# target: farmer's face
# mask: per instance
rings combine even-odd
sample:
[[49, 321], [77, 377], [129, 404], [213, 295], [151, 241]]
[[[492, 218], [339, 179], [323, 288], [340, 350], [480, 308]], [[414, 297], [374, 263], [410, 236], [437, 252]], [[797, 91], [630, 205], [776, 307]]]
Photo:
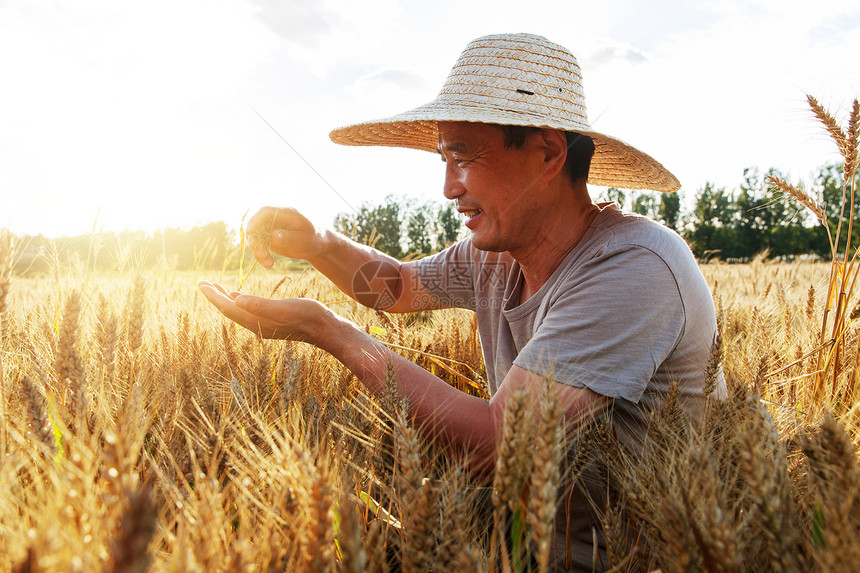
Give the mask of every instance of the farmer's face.
[[471, 241], [476, 248], [494, 252], [512, 251], [530, 244], [552, 205], [541, 193], [542, 156], [534, 135], [530, 135], [521, 149], [507, 148], [502, 130], [496, 125], [463, 122], [440, 122], [438, 151], [446, 165], [444, 197], [456, 201], [458, 211], [466, 216], [466, 226], [472, 232]]

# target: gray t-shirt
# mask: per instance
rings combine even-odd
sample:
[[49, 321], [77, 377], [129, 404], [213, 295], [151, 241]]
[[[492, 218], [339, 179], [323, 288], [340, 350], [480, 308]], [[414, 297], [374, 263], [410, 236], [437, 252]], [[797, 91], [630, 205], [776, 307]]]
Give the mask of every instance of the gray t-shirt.
[[[418, 275], [423, 287], [444, 305], [475, 310], [490, 390], [494, 395], [513, 364], [572, 386], [585, 387], [613, 399], [612, 424], [622, 444], [637, 449], [645, 432], [645, 410], [659, 405], [673, 383], [677, 381], [683, 407], [694, 420], [700, 418], [704, 404], [705, 373], [717, 327], [712, 296], [689, 248], [680, 236], [648, 218], [621, 212], [614, 204], [604, 204], [585, 234], [537, 293], [520, 305], [520, 293], [523, 279], [519, 264], [507, 253], [479, 251], [466, 239], [437, 254], [419, 261]], [[566, 545], [558, 526], [555, 553], [557, 558], [571, 550], [575, 565], [591, 570], [592, 517], [574, 509], [581, 502], [563, 504], [555, 519], [568, 530]], [[725, 384], [720, 372], [715, 393], [725, 396]]]
[[648, 218], [621, 212], [614, 204], [603, 204], [586, 233], [537, 293], [520, 305], [520, 293], [523, 279], [518, 262], [507, 253], [479, 251], [466, 239], [437, 254], [419, 261], [418, 275], [424, 288], [445, 305], [476, 311], [490, 392], [494, 394], [513, 364], [572, 386], [585, 387], [623, 403], [651, 406], [676, 380], [692, 415], [703, 404], [702, 387], [716, 329], [713, 301], [706, 283], [689, 248], [680, 236]]

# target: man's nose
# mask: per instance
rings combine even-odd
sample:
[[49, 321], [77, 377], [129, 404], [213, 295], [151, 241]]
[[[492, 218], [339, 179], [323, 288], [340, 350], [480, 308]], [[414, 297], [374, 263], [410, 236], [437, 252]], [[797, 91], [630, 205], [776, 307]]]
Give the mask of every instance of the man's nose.
[[464, 193], [465, 189], [461, 182], [454, 171], [454, 166], [449, 163], [446, 166], [445, 179], [443, 189], [443, 194], [446, 199], [453, 200], [460, 196]]

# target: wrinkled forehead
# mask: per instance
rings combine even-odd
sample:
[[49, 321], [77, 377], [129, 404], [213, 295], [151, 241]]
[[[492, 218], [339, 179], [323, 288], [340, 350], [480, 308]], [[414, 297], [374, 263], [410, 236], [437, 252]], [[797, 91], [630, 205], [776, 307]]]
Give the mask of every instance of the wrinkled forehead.
[[500, 125], [494, 124], [474, 122], [438, 122], [438, 152], [447, 151], [455, 152], [462, 151], [477, 146], [490, 144], [494, 142], [499, 142], [503, 140], [503, 133]]

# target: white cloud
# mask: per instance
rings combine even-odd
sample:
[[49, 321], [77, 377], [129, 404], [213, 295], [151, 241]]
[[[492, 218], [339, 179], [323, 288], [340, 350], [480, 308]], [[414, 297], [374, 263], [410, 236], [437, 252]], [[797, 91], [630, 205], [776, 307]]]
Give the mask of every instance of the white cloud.
[[258, 19], [289, 43], [306, 46], [315, 49], [321, 48], [322, 38], [330, 36], [334, 28], [342, 18], [338, 13], [330, 9], [322, 2], [309, 3], [298, 0], [251, 0], [258, 8]]
[[610, 39], [604, 39], [596, 50], [589, 54], [584, 58], [591, 66], [602, 66], [617, 62], [622, 62], [633, 65], [639, 64], [647, 62], [649, 58], [641, 49], [628, 45], [613, 41]]

